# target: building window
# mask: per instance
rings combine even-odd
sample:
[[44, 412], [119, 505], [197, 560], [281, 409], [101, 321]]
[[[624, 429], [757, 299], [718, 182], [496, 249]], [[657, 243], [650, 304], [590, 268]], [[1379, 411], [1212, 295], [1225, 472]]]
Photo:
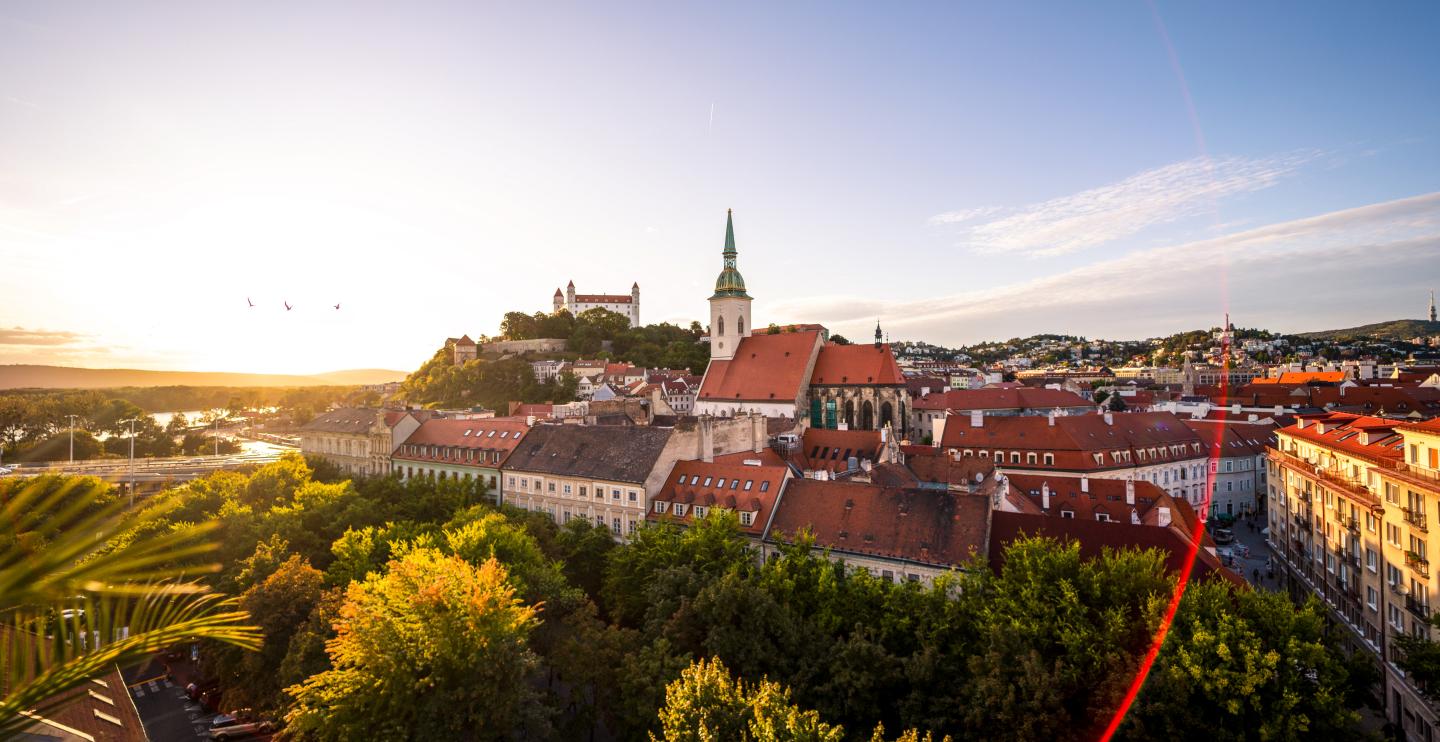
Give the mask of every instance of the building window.
[[617, 517], [612, 520], [612, 533], [615, 535], [620, 535], [621, 531], [621, 519]]
[[658, 500], [654, 502], [654, 512], [661, 514], [665, 513], [667, 508], [667, 502]]
[[1377, 592], [1373, 587], [1367, 586], [1366, 590], [1367, 602], [1368, 607], [1373, 611], [1377, 608]]
[[621, 491], [618, 489], [612, 489], [612, 500], [616, 500], [616, 501], [620, 500], [621, 496]]
[[556, 491], [555, 482], [551, 481], [547, 483], [547, 490], [552, 493]]
[[740, 522], [742, 526], [749, 526], [753, 524], [754, 514], [751, 512], [740, 512]]
[[707, 510], [707, 508], [703, 506], [696, 506], [693, 508], [694, 512], [694, 516], [697, 520], [705, 517]]
[[[1026, 453], [1026, 463], [1032, 465], [1037, 464], [1037, 454], [1033, 452]], [[1012, 463], [1019, 463], [1013, 459], [1016, 457], [1012, 455]]]
[[632, 503], [637, 502], [637, 492], [633, 490], [628, 490], [628, 501]]
[[1044, 464], [1048, 466], [1054, 466], [1054, 453], [1044, 453]]

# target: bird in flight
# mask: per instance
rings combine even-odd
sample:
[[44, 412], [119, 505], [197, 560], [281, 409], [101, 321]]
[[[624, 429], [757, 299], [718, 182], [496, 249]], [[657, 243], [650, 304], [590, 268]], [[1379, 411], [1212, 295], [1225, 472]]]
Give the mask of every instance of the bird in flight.
[[248, 297], [247, 298], [247, 303], [252, 309], [255, 305], [252, 300]]
[[340, 308], [340, 303], [338, 303], [334, 305], [334, 308], [337, 310], [341, 309]]
[[288, 301], [283, 302], [283, 303], [287, 311], [289, 311], [293, 309], [292, 305], [289, 304]]

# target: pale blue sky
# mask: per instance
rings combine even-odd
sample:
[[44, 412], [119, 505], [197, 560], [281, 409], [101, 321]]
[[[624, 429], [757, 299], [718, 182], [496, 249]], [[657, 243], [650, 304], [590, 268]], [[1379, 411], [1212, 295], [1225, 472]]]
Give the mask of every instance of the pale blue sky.
[[554, 289], [572, 278], [582, 292], [621, 292], [639, 281], [645, 321], [700, 319], [720, 261], [725, 207], [734, 207], [741, 269], [755, 298], [756, 322], [820, 321], [850, 336], [867, 336], [877, 314], [894, 337], [952, 344], [1049, 331], [1108, 337], [1147, 336], [1213, 324], [1227, 308], [1238, 324], [1294, 331], [1419, 316], [1440, 272], [1440, 7], [1433, 3], [744, 4], [326, 3], [10, 3], [0, 9], [0, 362], [297, 372], [366, 366], [413, 368], [446, 336], [492, 332], [506, 309], [547, 310]]

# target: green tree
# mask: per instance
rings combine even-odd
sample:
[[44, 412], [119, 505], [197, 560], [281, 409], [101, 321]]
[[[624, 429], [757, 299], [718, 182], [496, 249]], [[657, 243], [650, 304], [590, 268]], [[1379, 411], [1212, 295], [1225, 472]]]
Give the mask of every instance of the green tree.
[[1120, 737], [1132, 739], [1262, 739], [1283, 740], [1356, 738], [1358, 717], [1349, 693], [1347, 664], [1332, 648], [1324, 607], [1313, 598], [1298, 608], [1283, 594], [1240, 588], [1218, 579], [1188, 586], [1175, 619], [1143, 689], [1126, 718]]
[[288, 689], [295, 702], [287, 716], [288, 732], [297, 739], [337, 740], [486, 739], [510, 739], [534, 708], [534, 693], [527, 679], [537, 666], [525, 640], [537, 621], [535, 609], [522, 605], [506, 581], [507, 570], [493, 559], [477, 567], [456, 556], [446, 556], [434, 549], [415, 549], [390, 564], [387, 572], [351, 585], [339, 615], [337, 637], [326, 647], [334, 667]]
[[289, 650], [292, 637], [309, 618], [324, 591], [324, 575], [299, 556], [292, 554], [270, 574], [241, 594], [239, 606], [255, 619], [264, 637], [261, 649], [257, 652], [216, 651], [211, 653], [211, 667], [216, 676], [225, 680], [225, 702], [230, 707], [248, 707], [270, 712], [279, 709], [284, 700], [279, 672]]
[[650, 735], [651, 741], [663, 739], [669, 742], [840, 742], [844, 737], [842, 728], [823, 723], [814, 711], [804, 710], [790, 703], [790, 690], [765, 679], [753, 685], [732, 677], [722, 661], [715, 659], [698, 661], [682, 671], [681, 676], [666, 688], [665, 703], [659, 713], [661, 736]]
[[259, 631], [245, 624], [248, 617], [229, 600], [188, 579], [185, 572], [158, 566], [174, 556], [202, 557], [216, 546], [205, 538], [208, 526], [187, 526], [152, 535], [137, 535], [174, 505], [173, 495], [158, 495], [132, 510], [106, 487], [89, 478], [41, 478], [37, 480], [0, 481], [0, 609], [6, 625], [0, 645], [0, 737], [12, 737], [34, 722], [28, 714], [48, 715], [77, 697], [69, 692], [118, 665], [136, 662], [171, 644], [196, 639], [212, 639], [251, 649], [259, 647]]

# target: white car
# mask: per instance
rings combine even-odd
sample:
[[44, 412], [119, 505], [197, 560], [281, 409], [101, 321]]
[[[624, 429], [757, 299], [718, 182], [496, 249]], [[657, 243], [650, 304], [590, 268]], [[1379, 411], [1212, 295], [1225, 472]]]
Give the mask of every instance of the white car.
[[13, 473], [13, 469], [8, 467], [0, 466], [0, 476], [7, 475]]

